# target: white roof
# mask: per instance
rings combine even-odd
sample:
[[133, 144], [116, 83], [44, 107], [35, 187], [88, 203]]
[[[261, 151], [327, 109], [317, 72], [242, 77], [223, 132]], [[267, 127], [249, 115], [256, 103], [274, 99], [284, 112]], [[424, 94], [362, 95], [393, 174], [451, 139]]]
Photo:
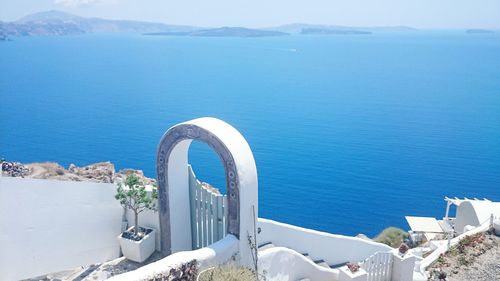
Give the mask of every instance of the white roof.
[[440, 225], [436, 219], [431, 217], [421, 217], [407, 216], [405, 217], [412, 230], [416, 232], [438, 233], [442, 233], [444, 232]]
[[461, 203], [457, 208], [456, 218], [455, 223], [455, 230], [459, 233], [463, 233], [467, 225], [476, 226], [476, 227], [489, 221], [491, 216], [499, 218], [500, 216], [500, 202], [496, 202], [477, 200], [466, 200]]

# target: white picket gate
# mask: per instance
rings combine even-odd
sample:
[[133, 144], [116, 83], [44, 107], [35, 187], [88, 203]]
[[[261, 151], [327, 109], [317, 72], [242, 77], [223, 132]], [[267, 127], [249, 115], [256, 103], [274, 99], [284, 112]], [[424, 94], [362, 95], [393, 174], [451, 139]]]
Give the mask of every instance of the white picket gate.
[[207, 189], [201, 183], [196, 177], [190, 165], [188, 165], [191, 220], [192, 244], [192, 249], [198, 249], [207, 246], [224, 238], [227, 232], [227, 198], [226, 196]]
[[364, 269], [368, 273], [368, 277], [367, 281], [391, 281], [392, 268], [393, 260], [393, 254], [390, 252], [377, 252], [365, 260], [359, 266]]

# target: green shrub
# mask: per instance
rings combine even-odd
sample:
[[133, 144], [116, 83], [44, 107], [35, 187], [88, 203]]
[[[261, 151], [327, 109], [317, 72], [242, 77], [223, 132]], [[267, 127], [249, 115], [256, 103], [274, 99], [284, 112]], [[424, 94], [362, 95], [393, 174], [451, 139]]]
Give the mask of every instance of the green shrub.
[[449, 255], [452, 256], [457, 256], [459, 253], [458, 247], [456, 246], [452, 246], [448, 251]]
[[127, 208], [133, 211], [135, 219], [134, 222], [134, 233], [139, 235], [138, 215], [145, 210], [150, 209], [148, 210], [156, 211], [157, 207], [158, 192], [156, 186], [153, 186], [151, 194], [149, 195], [143, 182], [136, 174], [131, 174], [126, 177], [124, 184], [120, 183], [118, 185], [117, 192], [114, 198], [119, 201], [122, 206]]
[[468, 266], [472, 264], [473, 263], [473, 259], [472, 258], [468, 258], [464, 256], [459, 256], [458, 259], [458, 263], [463, 266]]
[[199, 281], [255, 281], [256, 278], [254, 272], [247, 268], [239, 266], [231, 265], [221, 265], [205, 271], [201, 272], [199, 276]]
[[394, 227], [389, 227], [385, 229], [382, 232], [374, 238], [374, 241], [388, 245], [394, 248], [396, 248], [400, 246], [404, 241], [404, 239], [409, 237], [409, 234], [401, 229]]

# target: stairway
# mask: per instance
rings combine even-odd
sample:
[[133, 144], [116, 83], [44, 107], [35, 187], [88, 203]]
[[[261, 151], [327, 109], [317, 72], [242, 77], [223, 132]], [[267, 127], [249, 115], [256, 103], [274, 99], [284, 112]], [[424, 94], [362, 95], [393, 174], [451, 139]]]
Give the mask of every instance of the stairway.
[[[338, 268], [345, 265], [348, 262], [340, 264], [330, 265], [325, 261], [322, 259], [314, 260], [310, 257], [308, 253], [301, 253], [303, 256], [312, 261], [319, 266], [329, 269], [333, 269]], [[258, 250], [260, 251], [275, 247], [275, 245], [271, 242], [266, 242], [268, 243], [264, 243], [258, 246]]]

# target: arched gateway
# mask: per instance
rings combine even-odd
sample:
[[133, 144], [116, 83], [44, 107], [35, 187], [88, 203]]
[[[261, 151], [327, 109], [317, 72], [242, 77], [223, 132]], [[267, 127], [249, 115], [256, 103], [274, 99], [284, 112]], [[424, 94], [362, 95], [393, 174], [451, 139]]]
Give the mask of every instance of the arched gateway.
[[257, 218], [258, 212], [258, 185], [256, 167], [252, 152], [244, 137], [232, 126], [221, 120], [214, 118], [205, 117], [178, 124], [170, 128], [163, 136], [158, 147], [157, 158], [157, 168], [159, 195], [160, 230], [161, 252], [165, 255], [184, 250], [191, 250], [191, 226], [189, 202], [188, 177], [188, 150], [193, 139], [205, 142], [219, 155], [224, 167], [226, 178], [226, 189], [228, 200], [228, 212], [227, 225], [228, 233], [240, 239], [240, 253], [242, 257], [248, 256], [247, 233], [253, 233], [254, 221], [253, 209]]

